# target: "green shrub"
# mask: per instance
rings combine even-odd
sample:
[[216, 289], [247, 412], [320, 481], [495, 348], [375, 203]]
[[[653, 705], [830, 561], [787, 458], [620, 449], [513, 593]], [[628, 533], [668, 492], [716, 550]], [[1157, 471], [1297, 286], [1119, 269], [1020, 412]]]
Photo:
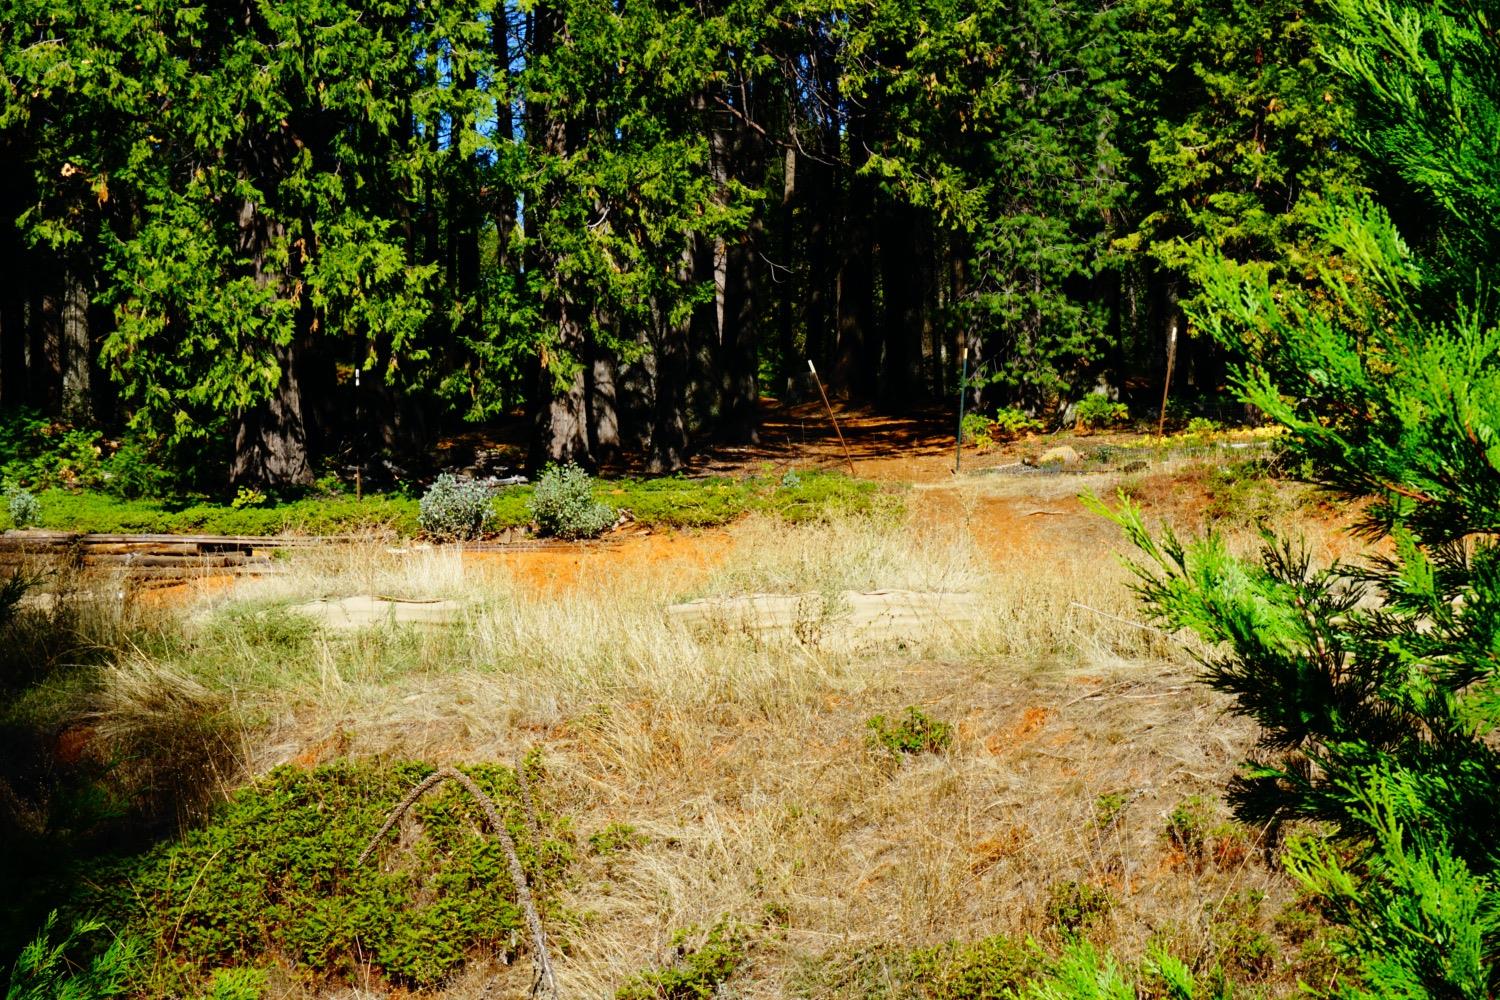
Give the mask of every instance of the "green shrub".
[[536, 485], [530, 500], [529, 509], [542, 533], [569, 540], [597, 537], [613, 525], [617, 516], [615, 508], [594, 499], [592, 477], [576, 465], [570, 463], [562, 466], [548, 466]]
[[1124, 791], [1104, 794], [1096, 797], [1094, 823], [1097, 828], [1106, 829], [1114, 825], [1123, 812], [1130, 799], [1130, 795]]
[[751, 508], [757, 484], [752, 480], [737, 481], [722, 477], [692, 478], [674, 476], [645, 480], [624, 480], [596, 485], [596, 495], [600, 494], [616, 507], [627, 509], [636, 523], [648, 527], [696, 528], [726, 524], [745, 514]]
[[1047, 911], [1051, 924], [1066, 935], [1076, 935], [1083, 930], [1094, 926], [1108, 914], [1113, 907], [1114, 900], [1107, 890], [1082, 882], [1071, 880], [1052, 885], [1049, 890]]
[[1201, 859], [1206, 856], [1211, 832], [1215, 821], [1215, 815], [1210, 805], [1200, 796], [1191, 796], [1179, 802], [1169, 815], [1164, 830], [1164, 835], [1170, 844], [1190, 859]]
[[261, 1000], [267, 986], [267, 977], [265, 971], [260, 969], [242, 967], [217, 970], [213, 975], [204, 1000]]
[[637, 974], [615, 993], [616, 1000], [710, 1000], [720, 995], [719, 989], [742, 965], [748, 953], [749, 935], [745, 927], [727, 920], [718, 921], [707, 933], [702, 944], [692, 948], [686, 943], [703, 933], [699, 927], [688, 928], [675, 933], [672, 943], [677, 957], [673, 965]]
[[492, 492], [490, 488], [471, 478], [444, 473], [439, 475], [422, 497], [419, 504], [419, 523], [424, 533], [436, 541], [459, 541], [479, 538], [490, 526], [493, 515], [491, 504]]
[[848, 957], [826, 957], [805, 971], [797, 996], [861, 997], [870, 1000], [990, 1000], [1014, 996], [1014, 992], [1043, 971], [1044, 965], [1038, 950], [1024, 948], [1000, 935], [969, 942], [951, 942], [913, 950], [887, 945], [863, 949]]
[[36, 523], [40, 516], [40, 505], [34, 494], [22, 488], [14, 488], [6, 493], [6, 510], [15, 528], [27, 528]]
[[868, 720], [869, 740], [872, 746], [897, 754], [912, 755], [922, 753], [942, 751], [948, 747], [952, 738], [952, 724], [934, 719], [915, 706], [908, 706], [900, 718], [890, 719], [883, 715], [877, 715]]
[[4, 1000], [90, 1000], [121, 995], [126, 992], [127, 983], [140, 952], [130, 938], [116, 937], [105, 950], [84, 961], [80, 960], [86, 941], [105, 929], [98, 920], [86, 919], [73, 923], [62, 943], [53, 943], [58, 914], [53, 911], [36, 937], [23, 948], [12, 969]]
[[1024, 411], [1014, 407], [1002, 407], [997, 411], [993, 421], [992, 434], [998, 437], [1015, 438], [1024, 434], [1044, 431], [1044, 423], [1031, 417]]
[[1106, 396], [1093, 392], [1080, 400], [1075, 409], [1075, 422], [1079, 428], [1093, 430], [1122, 423], [1129, 418], [1129, 412], [1125, 404], [1112, 401]]
[[176, 477], [169, 471], [153, 461], [147, 449], [138, 442], [127, 439], [102, 463], [100, 477], [102, 489], [112, 495], [125, 499], [167, 495], [174, 489]]
[[1038, 970], [1036, 957], [1004, 937], [995, 936], [966, 944], [952, 943], [912, 952], [908, 967], [915, 982], [926, 984], [927, 995], [944, 1000], [978, 1000], [1006, 996]]
[[[98, 865], [87, 873], [90, 905], [101, 907], [103, 916], [145, 942], [157, 959], [137, 991], [154, 995], [179, 995], [203, 989], [217, 970], [255, 966], [274, 956], [310, 976], [346, 980], [362, 968], [409, 987], [432, 986], [453, 973], [476, 951], [510, 956], [527, 935], [502, 849], [484, 823], [479, 805], [454, 785], [418, 801], [409, 813], [422, 832], [408, 847], [383, 846], [377, 858], [357, 868], [355, 861], [388, 812], [431, 768], [417, 763], [341, 763], [309, 771], [286, 766], [233, 796], [207, 825], [143, 855]], [[502, 767], [478, 764], [467, 771], [499, 804], [537, 897], [544, 904], [568, 864], [572, 849], [557, 839], [534, 840], [519, 813], [514, 772]]]
[[960, 431], [962, 442], [972, 445], [982, 450], [991, 446], [995, 443], [991, 432], [992, 428], [992, 421], [981, 413], [971, 412], [965, 413], [960, 423]]

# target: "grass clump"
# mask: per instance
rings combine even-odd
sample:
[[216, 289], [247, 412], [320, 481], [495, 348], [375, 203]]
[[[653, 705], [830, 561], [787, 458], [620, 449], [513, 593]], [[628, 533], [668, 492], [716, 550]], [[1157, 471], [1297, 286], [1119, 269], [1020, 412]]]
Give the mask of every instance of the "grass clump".
[[[275, 957], [311, 979], [346, 980], [359, 968], [411, 989], [432, 986], [454, 973], [472, 953], [489, 952], [510, 958], [526, 930], [501, 846], [485, 828], [479, 806], [457, 788], [449, 788], [414, 805], [407, 818], [421, 829], [405, 850], [382, 849], [386, 859], [356, 867], [356, 859], [393, 804], [431, 768], [418, 763], [343, 763], [308, 771], [284, 766], [232, 797], [209, 824], [145, 854], [99, 865], [89, 876], [91, 905], [102, 907], [102, 915], [147, 944], [154, 960], [132, 986], [151, 995], [189, 995], [230, 970], [254, 966]], [[572, 855], [568, 844], [555, 838], [536, 843], [516, 806], [518, 790], [514, 771], [481, 764], [468, 773], [502, 808], [533, 889], [542, 892], [558, 882]]]
[[870, 731], [869, 740], [872, 746], [899, 755], [911, 755], [940, 752], [950, 745], [952, 738], [952, 724], [933, 718], [916, 706], [908, 706], [900, 717], [892, 719], [882, 714], [870, 718], [866, 724]]
[[630, 824], [613, 822], [588, 837], [588, 842], [595, 855], [606, 857], [641, 847], [649, 842], [649, 838]]
[[669, 965], [634, 975], [615, 994], [615, 1000], [709, 1000], [720, 995], [719, 988], [744, 964], [749, 948], [749, 933], [743, 926], [725, 919], [710, 928], [699, 945], [691, 947], [687, 943], [704, 933], [700, 927], [691, 927], [677, 932], [671, 940], [676, 959]]
[[595, 499], [591, 477], [575, 464], [547, 467], [536, 485], [529, 502], [529, 510], [542, 534], [568, 540], [576, 540], [597, 537], [613, 525], [617, 516], [616, 508]]
[[460, 541], [478, 538], [489, 528], [494, 515], [491, 503], [491, 489], [472, 478], [443, 473], [436, 479], [419, 501], [419, 524], [424, 533], [436, 541]]

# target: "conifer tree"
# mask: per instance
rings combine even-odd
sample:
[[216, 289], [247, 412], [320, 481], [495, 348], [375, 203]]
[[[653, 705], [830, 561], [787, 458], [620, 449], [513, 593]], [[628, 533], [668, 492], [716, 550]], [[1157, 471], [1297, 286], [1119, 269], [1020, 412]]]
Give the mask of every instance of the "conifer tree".
[[1219, 341], [1249, 354], [1238, 380], [1245, 397], [1289, 430], [1288, 447], [1331, 490], [1364, 506], [1364, 530], [1386, 544], [1359, 563], [1317, 568], [1299, 543], [1270, 536], [1259, 561], [1232, 557], [1221, 538], [1154, 538], [1128, 503], [1117, 516], [1144, 555], [1138, 567], [1146, 600], [1163, 621], [1208, 639], [1207, 678], [1264, 728], [1261, 748], [1231, 792], [1241, 816], [1258, 821], [1310, 820], [1325, 824], [1335, 839], [1298, 838], [1287, 851], [1291, 869], [1350, 933], [1347, 946], [1362, 981], [1345, 995], [1488, 998], [1500, 990], [1500, 847], [1494, 834], [1500, 779], [1500, 336], [1490, 306], [1500, 287], [1492, 249], [1500, 194], [1495, 182], [1500, 119], [1500, 58], [1489, 4], [1348, 0], [1339, 4], [1328, 54], [1349, 83], [1361, 146], [1376, 171], [1378, 190], [1403, 218], [1423, 217], [1410, 241], [1384, 208], [1365, 200], [1327, 208], [1318, 221], [1330, 252], [1310, 289], [1275, 284], [1265, 272], [1214, 259], [1204, 266], [1205, 294], [1193, 315]]

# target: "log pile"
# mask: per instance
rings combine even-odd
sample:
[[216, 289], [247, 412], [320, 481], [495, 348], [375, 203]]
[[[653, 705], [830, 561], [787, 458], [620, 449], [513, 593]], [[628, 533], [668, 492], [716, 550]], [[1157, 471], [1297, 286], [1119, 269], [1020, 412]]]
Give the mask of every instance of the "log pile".
[[12, 568], [43, 562], [74, 569], [87, 568], [120, 572], [133, 579], [178, 579], [206, 573], [231, 574], [272, 572], [275, 568], [271, 554], [275, 549], [315, 544], [321, 539], [284, 537], [91, 534], [31, 530], [0, 533], [0, 567]]

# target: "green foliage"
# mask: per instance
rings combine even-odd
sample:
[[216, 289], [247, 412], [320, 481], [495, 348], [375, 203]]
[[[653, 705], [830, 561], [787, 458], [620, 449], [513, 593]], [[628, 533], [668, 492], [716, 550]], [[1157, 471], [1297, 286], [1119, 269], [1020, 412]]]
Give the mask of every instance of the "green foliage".
[[1161, 950], [1154, 950], [1142, 965], [1140, 983], [1133, 982], [1128, 970], [1121, 967], [1113, 957], [1107, 954], [1101, 955], [1088, 941], [1078, 940], [1071, 943], [1048, 973], [1029, 982], [1019, 992], [1020, 1000], [1135, 1000], [1140, 995], [1161, 996], [1171, 1000], [1231, 1000], [1234, 994], [1231, 985], [1219, 975], [1201, 982], [1184, 962]]
[[542, 534], [570, 540], [596, 537], [612, 527], [617, 517], [617, 511], [612, 507], [595, 499], [591, 477], [582, 469], [572, 463], [561, 466], [552, 466], [545, 470], [536, 485], [528, 504], [530, 512]]
[[[101, 864], [89, 873], [91, 901], [111, 920], [145, 943], [155, 960], [139, 973], [138, 988], [162, 995], [198, 988], [243, 990], [248, 980], [243, 969], [275, 956], [314, 976], [345, 980], [366, 966], [394, 981], [414, 987], [433, 986], [458, 969], [469, 955], [483, 950], [510, 957], [526, 933], [501, 847], [485, 827], [480, 808], [455, 786], [425, 798], [411, 810], [422, 834], [407, 847], [384, 846], [375, 860], [355, 868], [356, 859], [391, 807], [430, 769], [420, 764], [341, 763], [308, 771], [286, 766], [232, 797], [206, 825], [143, 855]], [[544, 902], [570, 862], [570, 846], [561, 840], [534, 841], [516, 805], [518, 791], [511, 770], [483, 764], [468, 772], [501, 806], [534, 890]]]
[[1195, 416], [1188, 421], [1185, 430], [1185, 434], [1199, 436], [1209, 436], [1219, 433], [1223, 428], [1219, 422], [1207, 417]]
[[1121, 816], [1131, 797], [1129, 793], [1123, 791], [1102, 794], [1096, 798], [1094, 820], [1095, 826], [1101, 829], [1106, 829], [1114, 825]]
[[1084, 882], [1071, 880], [1051, 885], [1048, 892], [1047, 912], [1050, 923], [1066, 936], [1075, 936], [1084, 930], [1095, 926], [1108, 915], [1114, 905], [1114, 899], [1107, 890]]
[[1351, 0], [1335, 4], [1330, 50], [1355, 97], [1359, 135], [1392, 211], [1352, 198], [1319, 216], [1320, 236], [1338, 257], [1306, 278], [1311, 287], [1285, 285], [1219, 258], [1204, 261], [1205, 293], [1193, 316], [1205, 330], [1248, 355], [1237, 381], [1246, 398], [1291, 432], [1286, 449], [1342, 498], [1366, 504], [1366, 530], [1386, 543], [1357, 565], [1317, 566], [1303, 544], [1267, 536], [1258, 560], [1236, 557], [1215, 534], [1184, 542], [1167, 530], [1156, 538], [1129, 503], [1116, 516], [1140, 551], [1140, 590], [1163, 624], [1193, 630], [1209, 645], [1205, 675], [1263, 729], [1262, 748], [1231, 791], [1238, 813], [1260, 824], [1304, 817], [1326, 822], [1330, 840], [1303, 839], [1288, 851], [1288, 866], [1349, 936], [1340, 945], [1363, 981], [1343, 996], [1490, 997], [1500, 990], [1500, 858], [1494, 850], [1493, 804], [1500, 795], [1500, 670], [1493, 652], [1500, 629], [1500, 461], [1500, 335], [1491, 318], [1500, 276], [1495, 237], [1500, 205], [1494, 158], [1482, 150], [1500, 135], [1500, 89], [1492, 24], [1478, 6]]
[[474, 479], [445, 473], [438, 477], [420, 499], [418, 522], [423, 532], [436, 541], [461, 541], [479, 538], [491, 527], [494, 515], [491, 489]]
[[412, 536], [417, 532], [418, 503], [402, 496], [369, 494], [359, 501], [351, 497], [309, 498], [279, 503], [273, 506], [236, 508], [227, 505], [199, 502], [184, 505], [151, 500], [122, 500], [98, 493], [51, 489], [40, 493], [36, 526], [53, 530], [113, 533], [156, 533], [246, 535], [274, 535], [284, 533], [328, 535], [384, 530]]
[[1092, 393], [1083, 397], [1077, 404], [1075, 410], [1075, 421], [1080, 429], [1095, 430], [1123, 423], [1130, 418], [1128, 408], [1125, 404], [1112, 401], [1106, 396], [1096, 393]]
[[589, 836], [588, 841], [594, 853], [600, 856], [609, 856], [641, 847], [649, 842], [649, 838], [630, 824], [614, 822], [609, 824]]
[[1074, 292], [1111, 263], [1107, 219], [1126, 192], [1114, 127], [1122, 104], [1117, 9], [1094, 4], [1045, 0], [983, 0], [960, 8], [939, 3], [881, 3], [836, 25], [847, 51], [844, 92], [883, 96], [893, 106], [888, 122], [868, 131], [866, 171], [904, 202], [928, 211], [966, 261], [969, 286], [958, 309], [960, 322], [980, 358], [971, 378], [1029, 406], [1051, 406], [1099, 353], [1106, 333], [1105, 314], [1097, 300]]
[[991, 432], [993, 425], [991, 420], [982, 414], [974, 412], [966, 412], [961, 421], [960, 431], [963, 442], [974, 446], [982, 450], [993, 446], [995, 442]]
[[915, 951], [910, 954], [905, 972], [913, 982], [922, 984], [922, 1000], [976, 1000], [1007, 995], [1037, 971], [1039, 964], [1035, 955], [1003, 937], [995, 936], [966, 944], [952, 943]]
[[916, 706], [908, 706], [902, 715], [893, 719], [878, 714], [867, 721], [871, 746], [897, 755], [910, 755], [941, 752], [951, 744], [953, 732], [951, 724], [933, 718]]
[[[615, 992], [615, 1000], [709, 1000], [720, 995], [720, 987], [739, 969], [746, 959], [750, 942], [748, 929], [724, 918], [704, 933], [701, 928], [692, 927], [676, 932], [671, 942], [677, 956], [672, 965], [637, 974]], [[688, 943], [701, 938], [701, 942], [692, 946]]]
[[1038, 433], [1044, 429], [1044, 423], [1029, 416], [1026, 412], [1015, 407], [1002, 407], [996, 413], [993, 420], [994, 429], [992, 432], [996, 437], [1006, 439], [1016, 438], [1028, 433]]
[[5, 495], [7, 513], [13, 526], [17, 528], [27, 528], [38, 522], [40, 515], [40, 505], [35, 495], [23, 488], [12, 488]]
[[756, 507], [791, 523], [836, 519], [851, 516], [877, 516], [894, 513], [898, 505], [894, 497], [882, 493], [878, 483], [835, 472], [801, 473], [794, 485], [782, 484], [768, 494], [761, 497]]
[[203, 1000], [263, 1000], [267, 983], [267, 975], [263, 970], [252, 968], [230, 968], [215, 970]]
[[753, 508], [758, 484], [752, 480], [733, 480], [721, 477], [689, 478], [675, 476], [644, 480], [625, 480], [596, 483], [594, 494], [600, 501], [630, 512], [635, 523], [648, 527], [694, 528], [721, 525], [731, 522]]
[[73, 922], [62, 942], [53, 943], [58, 916], [54, 910], [36, 937], [22, 950], [11, 971], [4, 1000], [86, 1000], [123, 995], [141, 955], [138, 947], [126, 937], [116, 937], [102, 953], [93, 948], [91, 958], [80, 955], [89, 941], [105, 929], [97, 919]]

